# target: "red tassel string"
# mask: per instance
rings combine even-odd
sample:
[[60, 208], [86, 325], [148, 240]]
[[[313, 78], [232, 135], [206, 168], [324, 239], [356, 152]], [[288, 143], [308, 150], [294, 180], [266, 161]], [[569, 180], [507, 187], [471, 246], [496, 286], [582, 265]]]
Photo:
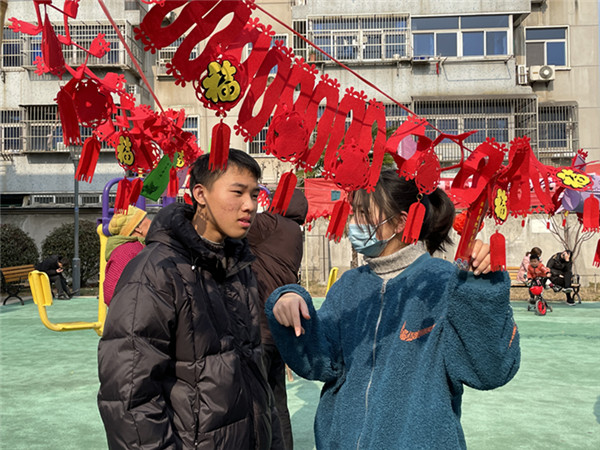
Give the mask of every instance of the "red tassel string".
[[497, 231], [490, 237], [490, 259], [491, 271], [499, 271], [506, 270], [506, 254], [505, 237]]
[[562, 225], [563, 229], [566, 225], [567, 220], [567, 216], [565, 215], [563, 215]]
[[583, 216], [583, 231], [586, 232], [587, 231], [596, 232], [600, 231], [600, 201], [592, 194], [584, 201]]
[[213, 127], [212, 134], [211, 149], [209, 159], [209, 166], [210, 170], [226, 170], [229, 152], [231, 128], [222, 121]]
[[167, 196], [170, 197], [176, 197], [178, 193], [179, 187], [179, 181], [177, 175], [177, 168], [173, 166], [170, 170], [169, 181], [167, 189]]
[[592, 264], [596, 267], [600, 267], [600, 238], [599, 240], [596, 249], [594, 259]]
[[131, 183], [126, 177], [118, 182], [117, 191], [114, 209], [116, 213], [126, 212], [128, 208], [131, 189]]
[[526, 223], [525, 219], [523, 219], [521, 223], [521, 225], [524, 229]]
[[423, 204], [419, 200], [410, 206], [403, 233], [402, 241], [408, 244], [413, 244], [418, 241], [426, 210]]
[[549, 231], [551, 227], [551, 225], [550, 220], [548, 220], [546, 224], [546, 227]]
[[190, 195], [186, 192], [184, 195], [184, 202], [189, 205], [193, 205], [193, 202]]
[[329, 240], [334, 240], [335, 242], [339, 242], [343, 234], [345, 227], [350, 211], [350, 207], [349, 203], [345, 200], [340, 200], [335, 203], [328, 228], [326, 232], [326, 235]]
[[291, 171], [284, 174], [281, 178], [276, 189], [274, 197], [268, 212], [282, 215], [286, 212], [292, 197], [297, 182], [297, 178], [293, 171]]
[[75, 176], [75, 179], [91, 183], [92, 181], [95, 170], [100, 152], [101, 143], [93, 136], [85, 140]]
[[142, 178], [135, 178], [131, 183], [131, 188], [129, 196], [129, 204], [134, 206], [137, 202], [142, 190], [143, 186], [143, 182]]

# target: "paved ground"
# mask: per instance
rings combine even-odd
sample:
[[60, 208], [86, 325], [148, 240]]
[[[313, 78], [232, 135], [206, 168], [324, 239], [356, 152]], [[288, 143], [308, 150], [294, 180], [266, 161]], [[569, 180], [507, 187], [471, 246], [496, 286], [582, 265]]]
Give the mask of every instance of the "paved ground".
[[[554, 312], [542, 318], [526, 311], [524, 303], [516, 301], [513, 305], [522, 338], [522, 368], [510, 384], [496, 391], [480, 392], [467, 389], [463, 404], [463, 423], [469, 449], [485, 450], [524, 449], [600, 449], [600, 303], [585, 303], [576, 307], [554, 304]], [[63, 333], [52, 332], [42, 325], [35, 306], [29, 299], [23, 307], [18, 303], [0, 307], [0, 449], [80, 450], [106, 448], [104, 432], [96, 406], [97, 379], [96, 354], [98, 336], [91, 330]], [[308, 450], [314, 447], [312, 428], [314, 413], [319, 396], [319, 384], [295, 378], [288, 386], [296, 450]], [[97, 306], [95, 298], [84, 297], [65, 302], [56, 302], [48, 312], [52, 321], [94, 321]]]

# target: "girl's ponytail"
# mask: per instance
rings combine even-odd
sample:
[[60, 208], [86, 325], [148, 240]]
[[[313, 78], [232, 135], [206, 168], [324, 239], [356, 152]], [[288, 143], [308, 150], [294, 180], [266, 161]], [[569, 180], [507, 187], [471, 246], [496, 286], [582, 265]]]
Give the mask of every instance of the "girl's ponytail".
[[439, 250], [445, 250], [445, 245], [452, 244], [452, 240], [449, 234], [453, 224], [455, 213], [455, 207], [444, 191], [438, 188], [435, 191], [427, 196], [428, 203], [427, 210], [420, 236], [420, 240], [424, 241], [426, 245], [427, 251], [431, 254]]

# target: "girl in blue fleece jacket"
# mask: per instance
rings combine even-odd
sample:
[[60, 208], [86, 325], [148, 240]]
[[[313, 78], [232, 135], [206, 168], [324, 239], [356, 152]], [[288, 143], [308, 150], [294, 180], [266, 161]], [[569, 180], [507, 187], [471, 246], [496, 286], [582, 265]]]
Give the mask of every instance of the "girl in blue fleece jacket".
[[399, 178], [394, 171], [383, 171], [374, 193], [356, 191], [352, 200], [354, 215], [349, 226], [349, 238], [354, 248], [366, 256], [366, 265], [347, 272], [332, 287], [319, 311], [315, 311], [310, 295], [299, 285], [288, 285], [274, 291], [267, 302], [266, 311], [275, 341], [287, 364], [301, 377], [325, 382], [315, 420], [316, 446], [320, 449], [456, 449], [467, 448], [460, 422], [463, 385], [482, 390], [492, 389], [506, 384], [517, 372], [520, 360], [519, 338], [509, 302], [510, 279], [505, 272], [489, 273], [489, 247], [476, 240], [470, 272], [461, 271], [453, 263], [430, 256], [450, 241], [448, 234], [453, 222], [454, 206], [440, 188], [422, 199], [427, 213], [417, 245], [406, 245], [401, 239], [409, 207], [419, 194], [414, 182]]

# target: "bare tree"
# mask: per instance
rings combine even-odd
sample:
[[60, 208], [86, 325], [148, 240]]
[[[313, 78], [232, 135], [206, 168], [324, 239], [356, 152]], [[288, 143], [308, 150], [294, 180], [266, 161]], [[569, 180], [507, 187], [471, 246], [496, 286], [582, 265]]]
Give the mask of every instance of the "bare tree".
[[584, 232], [582, 223], [574, 213], [565, 212], [551, 216], [551, 223], [550, 230], [555, 239], [563, 245], [564, 249], [571, 250], [574, 269], [574, 273], [577, 273], [576, 267], [578, 259], [577, 258], [581, 250], [583, 243], [589, 240], [594, 236], [594, 232]]

